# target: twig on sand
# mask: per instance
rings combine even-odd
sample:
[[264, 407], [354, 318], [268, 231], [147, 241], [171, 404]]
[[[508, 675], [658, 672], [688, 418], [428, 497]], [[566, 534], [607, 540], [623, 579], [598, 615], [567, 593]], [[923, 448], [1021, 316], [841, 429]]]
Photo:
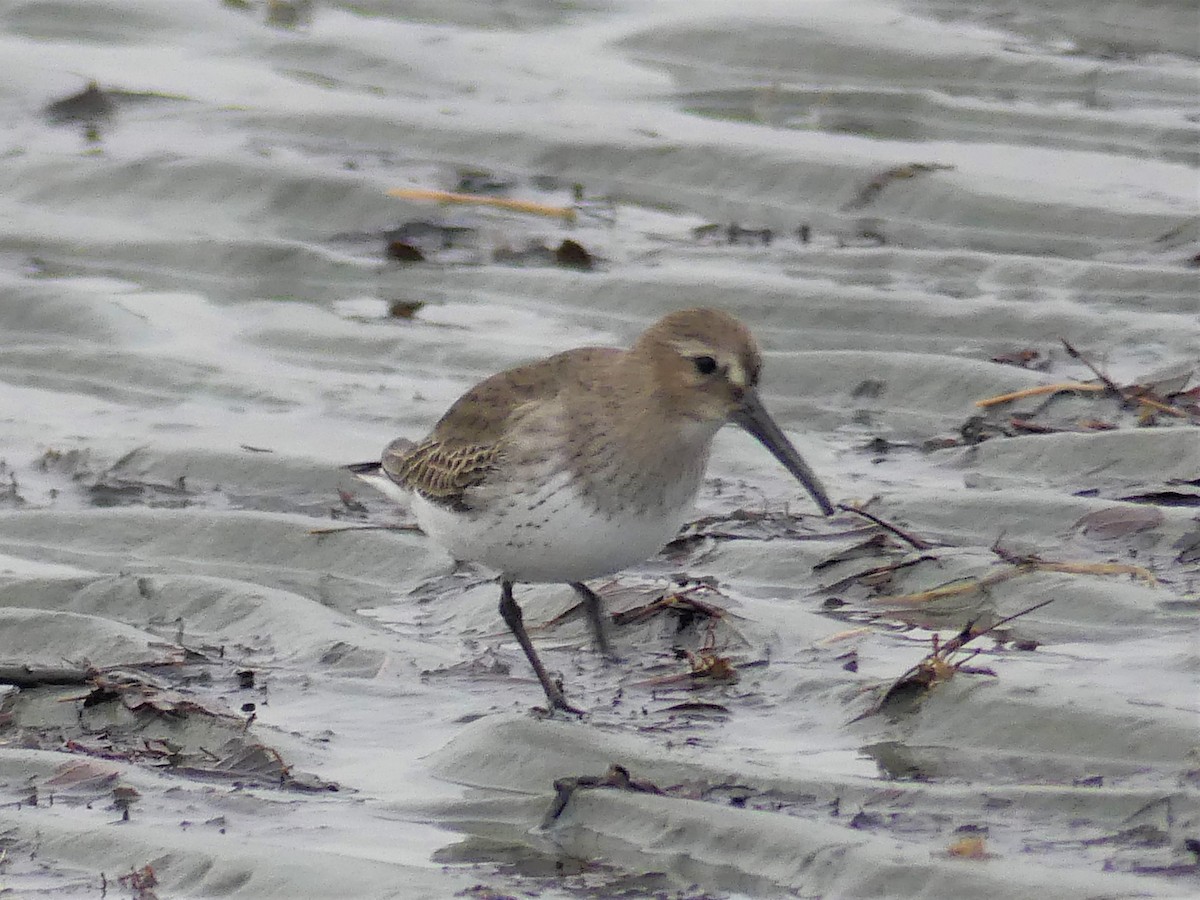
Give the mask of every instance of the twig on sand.
[[[1157, 395], [1151, 388], [1136, 384], [1123, 387], [1117, 384], [1095, 364], [1063, 337], [1059, 339], [1069, 356], [1086, 366], [1100, 382], [1066, 382], [1032, 387], [979, 400], [974, 404], [981, 409], [1030, 397], [1069, 392], [1081, 392], [1104, 393], [1115, 397], [1125, 409], [1140, 404], [1143, 417], [1148, 417], [1157, 412], [1184, 419], [1192, 418], [1188, 411], [1178, 408]], [[1013, 423], [1013, 427], [1026, 431], [1041, 430], [1035, 425], [1025, 420]], [[1051, 434], [1062, 429], [1051, 429]]]
[[95, 674], [95, 670], [85, 667], [73, 667], [69, 666], [57, 667], [40, 667], [27, 664], [17, 664], [15, 665], [0, 665], [0, 684], [8, 684], [24, 688], [31, 688], [45, 686], [86, 685]]
[[838, 504], [837, 508], [866, 518], [881, 527], [895, 535], [918, 550], [931, 550], [934, 545], [901, 529], [897, 526], [858, 506], [850, 504]]
[[188, 653], [202, 661], [209, 661], [203, 654], [181, 646], [157, 643], [152, 646], [167, 648], [177, 652], [166, 658], [96, 667], [84, 664], [74, 665], [40, 665], [25, 663], [0, 663], [0, 684], [9, 684], [24, 688], [71, 685], [93, 685], [97, 680], [114, 673], [148, 673], [152, 670], [164, 669], [171, 670], [185, 664]]
[[1123, 391], [1104, 373], [1064, 338], [1060, 337], [1059, 339], [1070, 357], [1077, 360], [1087, 367], [1103, 384], [1108, 391], [1123, 401], [1127, 399]]
[[1067, 392], [1102, 392], [1107, 390], [1106, 386], [1087, 382], [1064, 382], [1052, 384], [1035, 386], [975, 401], [975, 407], [984, 408], [1031, 397]]
[[[964, 658], [955, 660], [952, 655], [963, 650], [966, 644], [995, 630], [1001, 626], [1044, 607], [1053, 602], [1055, 598], [1050, 598], [997, 621], [984, 628], [976, 630], [974, 621], [970, 622], [956, 635], [948, 641], [940, 642], [936, 634], [932, 635], [932, 651], [895, 680], [872, 707], [850, 721], [856, 722], [879, 713], [888, 705], [904, 701], [907, 705], [918, 701], [924, 697], [931, 688], [947, 681], [960, 671], [968, 671], [963, 667], [981, 651], [974, 651]], [[983, 674], [995, 674], [989, 670], [971, 670]]]
[[308, 534], [321, 536], [351, 531], [378, 530], [403, 532], [420, 534], [424, 533], [420, 526], [414, 523], [401, 523], [394, 525], [366, 524], [359, 524], [309, 529]]
[[560, 206], [530, 201], [484, 195], [460, 193], [434, 189], [397, 188], [386, 191], [387, 195], [403, 199], [433, 201], [444, 204], [486, 206], [503, 209], [508, 211], [539, 215], [571, 221], [576, 217], [576, 209], [572, 206]]
[[[706, 584], [698, 584], [678, 591], [666, 591], [648, 602], [632, 608], [615, 611], [608, 615], [614, 627], [621, 627], [646, 621], [661, 613], [674, 612], [687, 624], [698, 620], [706, 622], [710, 630], [720, 621], [743, 643], [750, 647], [750, 642], [733, 623], [730, 613], [721, 607], [692, 596], [696, 591], [713, 589]], [[544, 622], [528, 627], [529, 632], [549, 632], [569, 619], [583, 612], [583, 603], [576, 603]]]
[[1020, 556], [994, 546], [993, 551], [1011, 567], [980, 577], [965, 578], [922, 591], [898, 595], [882, 595], [871, 598], [872, 602], [900, 606], [913, 606], [947, 598], [986, 590], [1000, 583], [1031, 572], [1055, 572], [1071, 574], [1112, 576], [1117, 575], [1129, 575], [1149, 585], [1155, 585], [1159, 582], [1152, 572], [1144, 567], [1122, 563], [1096, 562], [1068, 562], [1045, 560], [1035, 555]]
[[707, 619], [724, 619], [728, 613], [723, 608], [696, 598], [691, 593], [707, 586], [698, 586], [680, 591], [667, 592], [644, 605], [612, 613], [612, 620], [615, 625], [621, 626], [647, 620], [661, 612], [669, 610], [683, 611]]
[[633, 778], [627, 768], [618, 764], [612, 764], [604, 776], [588, 776], [566, 777], [554, 780], [556, 795], [542, 822], [542, 828], [548, 827], [562, 814], [576, 790], [591, 788], [606, 788], [638, 793], [647, 793], [661, 795], [665, 792], [649, 781]]
[[633, 687], [661, 687], [681, 683], [698, 683], [702, 680], [709, 682], [737, 682], [740, 676], [730, 657], [718, 655], [716, 648], [716, 637], [712, 627], [714, 620], [705, 636], [703, 644], [697, 652], [682, 650], [676, 651], [678, 657], [687, 659], [690, 667], [688, 672], [653, 677], [633, 683]]
[[1148, 389], [1138, 386], [1134, 386], [1128, 389], [1127, 399], [1132, 400], [1152, 410], [1164, 413], [1174, 417], [1186, 419], [1190, 418], [1189, 414], [1183, 410], [1174, 407], [1153, 396], [1148, 395]]

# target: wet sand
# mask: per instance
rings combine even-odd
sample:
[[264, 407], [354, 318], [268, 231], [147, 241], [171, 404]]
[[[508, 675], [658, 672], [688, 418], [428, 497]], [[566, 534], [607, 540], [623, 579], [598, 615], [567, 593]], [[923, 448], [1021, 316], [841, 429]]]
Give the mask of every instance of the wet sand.
[[[13, 3], [0, 14], [0, 536], [0, 888], [16, 896], [271, 897], [954, 897], [1189, 897], [1199, 892], [1200, 444], [1200, 315], [1196, 9], [1182, 2], [1141, 7], [1132, 21], [1119, 5], [894, 3], [412, 4], [139, 3]], [[847, 512], [825, 521], [765, 451], [742, 433], [721, 433], [694, 523], [658, 557], [603, 584], [622, 665], [599, 661], [565, 585], [518, 588], [541, 653], [588, 717], [547, 721], [531, 711], [543, 695], [497, 613], [498, 589], [485, 572], [455, 566], [405, 524], [408, 514], [341, 471], [401, 434], [419, 437], [473, 381], [514, 363], [581, 344], [625, 344], [668, 309], [717, 305], [746, 320], [766, 349], [764, 400], [836, 498], [896, 523], [900, 536]], [[395, 188], [472, 192], [564, 207], [584, 195], [577, 221], [387, 196]], [[1150, 385], [1163, 408], [1093, 390], [976, 406], [1007, 391], [1096, 379], [1063, 338], [1119, 386]], [[888, 689], [934, 646], [1052, 600], [970, 643], [938, 684]], [[568, 238], [593, 255], [592, 267], [554, 258]]]

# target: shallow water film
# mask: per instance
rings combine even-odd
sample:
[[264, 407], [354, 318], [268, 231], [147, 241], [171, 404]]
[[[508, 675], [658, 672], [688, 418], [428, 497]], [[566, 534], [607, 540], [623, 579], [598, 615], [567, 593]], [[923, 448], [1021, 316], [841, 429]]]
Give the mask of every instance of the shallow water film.
[[[747, 0], [306, 2], [302, 0], [12, 0], [0, 6], [0, 895], [19, 897], [257, 898], [1192, 897], [1200, 893], [1200, 76], [1200, 16], [1193, 2]], [[619, 663], [600, 659], [569, 586], [517, 585], [533, 641], [583, 718], [539, 713], [545, 696], [500, 617], [492, 573], [451, 561], [414, 528], [410, 513], [341, 468], [374, 457], [396, 436], [422, 437], [454, 399], [483, 376], [572, 346], [624, 346], [668, 310], [717, 306], [745, 321], [764, 347], [763, 400], [840, 507], [829, 519], [764, 449], [736, 428], [719, 433], [694, 520], [656, 557], [600, 583]]]

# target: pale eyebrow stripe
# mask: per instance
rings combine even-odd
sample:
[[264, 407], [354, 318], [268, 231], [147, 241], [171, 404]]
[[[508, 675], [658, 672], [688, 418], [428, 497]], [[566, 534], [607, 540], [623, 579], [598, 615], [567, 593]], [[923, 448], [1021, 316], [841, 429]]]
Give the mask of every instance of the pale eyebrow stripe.
[[714, 356], [715, 359], [716, 353], [710, 347], [699, 341], [685, 339], [681, 339], [671, 342], [671, 346], [684, 356], [690, 357], [703, 355]]
[[728, 380], [735, 386], [744, 388], [750, 384], [748, 374], [741, 360], [737, 358], [726, 358], [717, 351], [701, 342], [685, 339], [681, 339], [671, 342], [671, 346], [684, 357], [711, 356], [716, 359], [719, 365], [726, 369]]
[[744, 387], [748, 386], [749, 381], [747, 373], [740, 360], [734, 359], [729, 363], [727, 377], [730, 383], [737, 387]]

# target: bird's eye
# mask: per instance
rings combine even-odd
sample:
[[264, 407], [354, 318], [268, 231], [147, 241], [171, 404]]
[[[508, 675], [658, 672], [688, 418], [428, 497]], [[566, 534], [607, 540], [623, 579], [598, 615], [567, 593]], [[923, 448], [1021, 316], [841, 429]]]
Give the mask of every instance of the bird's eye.
[[713, 357], [704, 355], [695, 357], [692, 360], [697, 371], [703, 375], [709, 375], [716, 371], [717, 367], [717, 362]]

